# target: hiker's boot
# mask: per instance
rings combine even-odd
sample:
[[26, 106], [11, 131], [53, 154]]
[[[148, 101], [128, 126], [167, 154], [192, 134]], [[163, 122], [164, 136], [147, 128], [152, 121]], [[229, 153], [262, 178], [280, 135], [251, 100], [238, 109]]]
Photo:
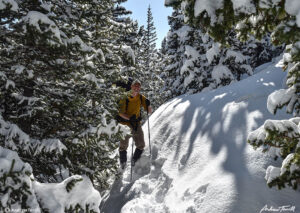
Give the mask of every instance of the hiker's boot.
[[137, 148], [136, 147], [132, 160], [132, 166], [136, 165], [135, 164], [140, 158], [143, 152], [143, 150], [141, 150]]
[[126, 165], [127, 159], [127, 151], [125, 150], [126, 151], [121, 151], [119, 152], [120, 156], [120, 164], [122, 169], [124, 169]]

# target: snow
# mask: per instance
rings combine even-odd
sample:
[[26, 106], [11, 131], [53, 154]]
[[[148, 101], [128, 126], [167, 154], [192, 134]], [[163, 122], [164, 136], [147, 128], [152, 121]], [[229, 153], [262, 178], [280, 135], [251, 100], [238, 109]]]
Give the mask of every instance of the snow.
[[32, 145], [33, 147], [35, 143], [37, 148], [34, 154], [37, 154], [43, 152], [41, 151], [45, 151], [49, 153], [56, 151], [56, 153], [58, 153], [62, 155], [64, 150], [67, 150], [67, 147], [58, 139], [52, 138], [54, 139], [43, 139], [42, 141], [36, 140], [31, 140]]
[[194, 68], [194, 63], [200, 56], [199, 52], [194, 48], [192, 46], [186, 45], [185, 46], [185, 50], [184, 54], [187, 56], [188, 60], [184, 61], [184, 62], [181, 69], [180, 70], [180, 75], [185, 75], [183, 74], [188, 73], [188, 76], [185, 76], [184, 79], [184, 87], [187, 87], [194, 79], [195, 81], [195, 76], [193, 68]]
[[264, 124], [264, 128], [272, 131], [276, 131], [280, 133], [286, 133], [288, 137], [296, 137], [300, 135], [299, 129], [298, 129], [297, 125], [293, 122], [289, 120], [266, 120]]
[[220, 65], [215, 66], [212, 72], [212, 78], [215, 79], [217, 84], [221, 83], [221, 80], [224, 79], [228, 78], [230, 79], [234, 79], [234, 78], [231, 72], [228, 67], [218, 64]]
[[196, 59], [196, 58], [200, 57], [200, 55], [198, 51], [193, 47], [189, 45], [185, 45], [185, 50], [184, 54], [185, 54], [189, 57], [187, 58], [192, 58]]
[[15, 65], [11, 67], [11, 70], [15, 70], [15, 73], [18, 74], [22, 74], [25, 68], [23, 65]]
[[228, 51], [227, 49], [226, 55], [226, 59], [230, 58], [234, 58], [236, 63], [244, 63], [242, 62], [246, 61], [246, 59], [244, 55], [239, 52], [235, 51], [229, 49]]
[[252, 75], [253, 74], [253, 70], [251, 66], [246, 64], [242, 64], [241, 67], [242, 68], [246, 70], [248, 75]]
[[29, 11], [28, 14], [22, 19], [26, 22], [28, 22], [28, 24], [36, 28], [39, 32], [43, 32], [43, 31], [40, 27], [40, 23], [46, 24], [50, 26], [47, 29], [48, 31], [49, 29], [61, 44], [62, 42], [59, 29], [58, 28], [55, 23], [51, 20], [44, 14], [37, 11]]
[[206, 52], [206, 57], [208, 61], [209, 66], [210, 65], [212, 61], [213, 61], [215, 56], [217, 56], [220, 52], [220, 44], [218, 43], [214, 43], [212, 47]]
[[[32, 168], [28, 163], [24, 163], [19, 157], [17, 153], [10, 150], [4, 148], [0, 146], [0, 175], [1, 179], [0, 190], [0, 206], [12, 206], [14, 210], [19, 211], [21, 208], [20, 203], [14, 203], [14, 200], [16, 200], [16, 196], [15, 192], [18, 191], [26, 185], [28, 186], [27, 190], [27, 196], [22, 198], [25, 203], [33, 209], [36, 209], [36, 213], [40, 212], [38, 207], [38, 203], [33, 190], [32, 187], [31, 177], [26, 173], [32, 173]], [[17, 182], [16, 180], [17, 177]]]
[[29, 79], [32, 79], [34, 77], [34, 73], [33, 70], [27, 70], [27, 74]]
[[202, 13], [202, 12], [206, 11], [208, 15], [211, 19], [211, 23], [212, 25], [216, 23], [217, 22], [217, 18], [215, 14], [216, 10], [221, 8], [223, 5], [223, 0], [196, 0], [194, 8], [194, 16], [196, 17]]
[[[22, 161], [16, 152], [0, 147], [0, 177], [6, 177], [1, 180], [0, 191], [0, 207], [4, 206], [5, 212], [32, 212], [42, 212], [41, 208], [48, 209], [50, 213], [64, 213], [66, 208], [74, 207], [78, 204], [83, 208], [87, 207], [95, 212], [99, 212], [99, 207], [101, 199], [100, 193], [94, 188], [89, 178], [85, 176], [81, 176], [77, 175], [69, 177], [60, 183], [40, 183], [35, 180], [32, 174], [32, 169], [30, 165]], [[21, 201], [17, 202], [16, 195], [18, 191], [22, 191], [22, 203], [26, 201], [26, 205], [30, 207], [30, 209], [23, 209], [21, 205]]]
[[[269, 112], [274, 114], [276, 111], [276, 107], [277, 105], [282, 106], [287, 103], [295, 96], [295, 92], [296, 88], [294, 87], [290, 87], [292, 88], [285, 89], [281, 89], [277, 91], [276, 91], [269, 96], [267, 102], [267, 107], [269, 111]], [[287, 110], [290, 114], [292, 112], [292, 108], [288, 106]], [[294, 101], [292, 101], [292, 104], [296, 102]]]
[[232, 0], [233, 6], [234, 11], [239, 13], [241, 12], [247, 14], [255, 13], [256, 10], [254, 4], [253, 5], [252, 1], [246, 0]]
[[131, 47], [127, 45], [123, 45], [121, 48], [124, 53], [132, 60], [133, 64], [135, 64], [135, 56], [134, 52]]
[[[177, 97], [164, 104], [153, 113], [150, 118], [151, 143], [153, 156], [149, 157], [149, 150], [147, 146], [141, 160], [134, 166], [133, 179], [130, 183], [130, 165], [126, 169], [121, 178], [115, 181], [110, 191], [104, 195], [100, 207], [101, 212], [107, 212], [111, 213], [118, 212], [136, 212], [140, 213], [147, 212], [194, 212], [209, 213], [213, 212], [242, 213], [265, 212], [266, 206], [276, 208], [288, 205], [294, 208], [296, 213], [300, 208], [300, 192], [287, 188], [281, 190], [267, 187], [267, 182], [273, 179], [281, 172], [280, 168], [281, 162], [276, 161], [268, 154], [264, 154], [260, 150], [254, 150], [252, 146], [247, 143], [248, 134], [262, 125], [266, 119], [287, 120], [291, 117], [282, 109], [274, 116], [267, 109], [266, 102], [268, 95], [277, 90], [282, 88], [282, 80], [287, 74], [275, 65], [274, 61], [258, 71], [254, 71], [254, 75], [243, 80], [221, 88], [197, 94]], [[148, 146], [148, 132], [147, 122], [143, 127], [146, 142]], [[300, 120], [294, 118], [289, 120], [298, 125]]]
[[189, 26], [186, 25], [173, 32], [174, 34], [175, 32], [178, 36], [180, 41], [184, 41], [186, 38], [187, 40], [188, 34], [191, 29]]
[[95, 83], [95, 84], [97, 87], [98, 88], [102, 87], [100, 86], [104, 84], [104, 80], [103, 79], [99, 79], [92, 73], [90, 73], [85, 75], [84, 74], [83, 79], [85, 79], [94, 83]]
[[262, 0], [260, 1], [259, 2], [259, 6], [260, 8], [264, 8], [266, 9], [271, 8], [277, 5], [278, 5], [278, 2], [279, 4], [281, 0], [271, 0], [273, 1], [266, 0]]
[[270, 166], [267, 168], [266, 177], [265, 177], [268, 183], [269, 183], [274, 179], [280, 175], [282, 175], [287, 171], [287, 167], [291, 164], [290, 169], [290, 174], [288, 175], [292, 175], [294, 171], [295, 171], [299, 168], [296, 164], [292, 162], [294, 159], [294, 153], [291, 153], [285, 158], [282, 164], [281, 168]]
[[297, 16], [296, 17], [296, 22], [299, 28], [300, 26], [300, 1], [298, 0], [286, 0], [285, 4], [285, 8], [286, 12], [290, 14], [291, 15]]
[[0, 170], [2, 173], [9, 172], [11, 167], [11, 163], [14, 159], [16, 161], [12, 170], [14, 171], [22, 170], [20, 169], [24, 168], [24, 170], [28, 170], [31, 174], [32, 170], [29, 164], [27, 163], [22, 162], [16, 152], [6, 149], [0, 146], [0, 160], [1, 170]]
[[261, 15], [251, 15], [249, 19], [249, 20], [252, 25], [252, 26], [257, 27], [257, 24], [259, 24], [259, 22], [263, 20], [264, 17]]
[[43, 1], [44, 0], [40, 0], [41, 6], [41, 7], [49, 12], [51, 12], [51, 8], [53, 7], [52, 3]]
[[[210, 16], [210, 20], [212, 27], [216, 23], [222, 21], [223, 17], [217, 18], [216, 13], [217, 10], [223, 7], [224, 0], [196, 0], [194, 6], [194, 16], [196, 17], [200, 15], [204, 10], [209, 18]], [[239, 13], [250, 14], [256, 14], [256, 9], [253, 1], [247, 0], [231, 0], [233, 6], [234, 12], [237, 16]], [[292, 15], [296, 16], [296, 22], [299, 28], [300, 26], [300, 0], [285, 0], [285, 8], [286, 12]], [[259, 3], [259, 7], [264, 8], [273, 8], [279, 5], [280, 0], [260, 0]], [[186, 0], [182, 2], [182, 11], [189, 2]], [[176, 0], [170, 1], [172, 0], [165, 0], [165, 5], [169, 5]], [[258, 16], [255, 19], [253, 15], [252, 20], [256, 19], [260, 19], [262, 17]], [[186, 18], [185, 16], [185, 21], [187, 21]]]
[[[194, 16], [196, 17], [200, 15], [201, 13], [205, 11], [210, 19], [211, 25], [213, 25], [218, 22], [222, 20], [222, 17], [219, 17], [219, 19], [217, 19], [216, 12], [217, 10], [222, 8], [224, 4], [224, 0], [197, 0], [195, 1], [194, 10]], [[232, 0], [233, 7], [235, 14], [243, 13], [248, 14], [255, 13], [256, 10], [254, 5], [252, 1], [246, 0]], [[187, 4], [185, 0], [183, 4]]]
[[[99, 213], [99, 207], [101, 199], [100, 193], [94, 189], [89, 177], [76, 175], [69, 178], [58, 184], [52, 183], [44, 183], [34, 182], [33, 187], [38, 196], [41, 203], [43, 207], [51, 210], [51, 212], [59, 213], [63, 213], [66, 208], [75, 207], [77, 203], [86, 208], [86, 204], [90, 204], [89, 209]], [[68, 192], [67, 188], [68, 184], [73, 181], [75, 182], [74, 187]]]
[[[6, 146], [9, 147], [14, 150], [17, 150], [18, 148], [14, 141], [17, 139], [24, 150], [35, 150], [34, 154], [38, 154], [43, 151], [45, 151], [58, 153], [62, 154], [64, 150], [68, 149], [66, 147], [59, 139], [53, 138], [44, 139], [40, 141], [33, 138], [31, 138], [16, 125], [9, 122], [4, 121], [4, 120], [1, 114], [0, 115], [0, 135], [6, 137], [6, 142], [7, 140]], [[30, 98], [26, 99], [30, 102], [31, 100]]]
[[91, 47], [87, 45], [87, 44], [83, 42], [81, 38], [77, 35], [67, 40], [67, 43], [72, 44], [79, 44], [81, 51], [86, 52], [95, 52], [95, 50]]
[[15, 88], [15, 83], [13, 81], [9, 80], [7, 80], [5, 88], [7, 89], [11, 86], [13, 88]]
[[280, 168], [275, 167], [273, 166], [269, 166], [267, 169], [265, 178], [267, 181], [267, 183], [269, 183], [273, 181], [274, 179], [280, 175]]
[[11, 7], [10, 10], [17, 12], [18, 12], [19, 7], [16, 1], [12, 0], [0, 0], [0, 10], [6, 9], [8, 7], [6, 6]]
[[[285, 173], [287, 171], [286, 166], [287, 168], [288, 164], [290, 164], [293, 159], [295, 154], [293, 153], [292, 153], [288, 155], [284, 160], [282, 164], [281, 171], [281, 175]], [[293, 171], [294, 170], [291, 170], [291, 174]]]
[[190, 72], [189, 75], [184, 78], [184, 87], [187, 87], [195, 78], [195, 74], [192, 72]]

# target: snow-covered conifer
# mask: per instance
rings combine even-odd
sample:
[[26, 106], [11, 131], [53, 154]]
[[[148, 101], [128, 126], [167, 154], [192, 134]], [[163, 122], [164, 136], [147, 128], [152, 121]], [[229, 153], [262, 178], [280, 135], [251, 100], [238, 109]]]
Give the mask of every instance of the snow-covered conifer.
[[220, 86], [227, 85], [234, 81], [239, 81], [243, 75], [252, 75], [251, 56], [242, 54], [244, 50], [240, 48], [244, 44], [237, 39], [236, 34], [232, 31], [228, 38], [228, 42], [232, 45], [229, 47], [225, 47], [215, 41], [206, 33], [201, 29], [195, 28], [184, 23], [184, 16], [180, 10], [175, 10], [169, 18], [169, 24], [171, 28], [166, 39], [167, 50], [164, 56], [164, 64], [167, 64], [162, 75], [165, 82], [164, 90], [168, 92], [168, 96], [169, 98], [187, 93], [192, 94], [204, 90], [214, 89]]
[[40, 181], [57, 182], [74, 174], [87, 175], [98, 187], [105, 187], [110, 176], [117, 168], [117, 161], [113, 154], [121, 134], [120, 127], [116, 126], [113, 115], [116, 104], [116, 93], [111, 86], [111, 82], [119, 77], [121, 66], [129, 57], [123, 56], [129, 52], [125, 45], [114, 42], [119, 40], [121, 23], [116, 22], [113, 15], [114, 3], [109, 0], [98, 1], [0, 1], [0, 24], [1, 28], [0, 37], [0, 125], [0, 146], [16, 150], [23, 161], [31, 164], [35, 178]]

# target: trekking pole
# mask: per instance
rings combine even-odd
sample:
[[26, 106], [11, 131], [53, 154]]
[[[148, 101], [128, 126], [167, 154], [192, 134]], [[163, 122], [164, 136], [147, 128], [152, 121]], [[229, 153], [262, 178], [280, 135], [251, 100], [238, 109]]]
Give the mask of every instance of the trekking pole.
[[132, 177], [133, 167], [132, 163], [133, 161], [133, 140], [132, 143], [132, 150], [131, 163], [131, 169], [130, 182], [132, 181]]
[[151, 159], [151, 148], [150, 135], [150, 129], [149, 118], [148, 111], [147, 109], [147, 113], [148, 127], [148, 133], [149, 143], [150, 157]]

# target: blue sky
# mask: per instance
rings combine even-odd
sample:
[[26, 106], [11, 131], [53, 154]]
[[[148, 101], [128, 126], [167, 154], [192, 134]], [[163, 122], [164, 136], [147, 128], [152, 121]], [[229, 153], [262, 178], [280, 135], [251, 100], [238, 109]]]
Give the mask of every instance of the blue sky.
[[154, 20], [154, 24], [156, 28], [157, 38], [158, 38], [156, 42], [157, 44], [157, 48], [160, 48], [162, 40], [166, 35], [169, 30], [169, 27], [167, 17], [169, 14], [170, 16], [172, 12], [172, 8], [168, 7], [167, 9], [164, 5], [164, 0], [128, 0], [126, 3], [122, 4], [126, 9], [132, 11], [132, 15], [131, 16], [133, 20], [137, 20], [139, 24], [139, 26], [144, 25], [146, 26], [147, 16], [147, 10], [150, 3], [150, 5], [151, 9]]

